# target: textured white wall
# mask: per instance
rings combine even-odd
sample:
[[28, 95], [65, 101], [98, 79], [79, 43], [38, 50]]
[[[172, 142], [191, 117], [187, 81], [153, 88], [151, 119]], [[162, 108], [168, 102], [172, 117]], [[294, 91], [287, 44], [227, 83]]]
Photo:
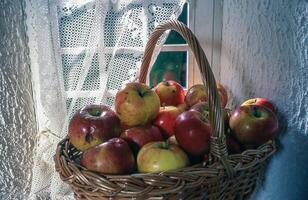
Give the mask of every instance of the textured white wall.
[[31, 174], [33, 152], [36, 129], [34, 111], [34, 105], [32, 97], [29, 56], [29, 52], [27, 46], [26, 30], [25, 25], [24, 3], [22, 0], [1, 0], [0, 3], [0, 90], [0, 200], [22, 200], [27, 199], [30, 190], [32, 173]]
[[252, 199], [289, 199], [308, 199], [308, 119], [308, 36], [308, 3], [304, 0], [259, 0], [255, 1], [237, 0], [225, 0], [223, 12], [222, 46], [221, 69], [221, 82], [228, 86], [233, 98], [232, 105], [237, 105], [245, 99], [257, 96], [269, 98], [278, 106], [281, 129], [279, 149], [268, 165], [265, 175], [265, 180]]

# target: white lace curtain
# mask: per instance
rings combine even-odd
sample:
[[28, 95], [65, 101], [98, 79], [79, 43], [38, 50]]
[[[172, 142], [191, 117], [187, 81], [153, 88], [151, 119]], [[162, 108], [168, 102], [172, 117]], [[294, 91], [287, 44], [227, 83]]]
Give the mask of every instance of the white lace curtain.
[[[36, 153], [34, 161], [32, 184], [30, 199], [73, 199], [72, 194], [65, 184], [61, 181], [54, 169], [53, 157], [57, 142], [65, 136], [68, 123], [70, 118], [75, 111], [86, 104], [95, 103], [103, 103], [112, 106], [115, 93], [126, 81], [136, 80], [145, 45], [150, 34], [158, 24], [169, 19], [178, 17], [186, 0], [58, 0], [54, 1], [48, 0], [27, 0], [26, 8], [33, 86], [35, 94], [37, 120], [39, 128], [37, 140]], [[166, 37], [166, 33], [156, 48], [156, 55]]]

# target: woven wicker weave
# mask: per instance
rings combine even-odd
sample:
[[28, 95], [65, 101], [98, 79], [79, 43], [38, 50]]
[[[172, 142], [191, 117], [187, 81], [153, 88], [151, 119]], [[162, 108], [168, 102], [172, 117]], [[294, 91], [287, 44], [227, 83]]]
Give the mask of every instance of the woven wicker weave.
[[70, 144], [67, 137], [59, 143], [55, 157], [55, 163], [56, 169], [63, 181], [69, 184], [74, 192], [76, 199], [89, 199], [93, 200], [102, 199], [203, 199], [244, 199], [250, 195], [255, 187], [256, 181], [262, 171], [266, 159], [275, 152], [275, 143], [270, 141], [253, 150], [247, 150], [240, 154], [228, 155], [226, 148], [224, 129], [224, 123], [214, 77], [206, 57], [198, 41], [192, 32], [183, 24], [175, 20], [172, 20], [158, 26], [152, 34], [147, 44], [140, 74], [139, 81], [144, 83], [148, 72], [148, 67], [157, 41], [164, 31], [171, 29], [180, 33], [187, 42], [193, 52], [200, 69], [204, 85], [206, 85], [209, 99], [210, 122], [213, 129], [213, 133], [211, 141], [210, 163], [205, 164], [199, 164], [178, 170], [159, 173], [151, 173], [143, 174], [139, 173], [127, 175], [109, 175], [94, 173], [86, 169], [79, 165], [79, 157], [81, 153]]

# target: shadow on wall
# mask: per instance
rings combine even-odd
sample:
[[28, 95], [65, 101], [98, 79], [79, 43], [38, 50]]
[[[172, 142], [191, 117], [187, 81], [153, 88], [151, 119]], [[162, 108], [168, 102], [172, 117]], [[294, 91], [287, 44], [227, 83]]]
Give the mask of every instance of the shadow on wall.
[[308, 86], [307, 56], [308, 48], [307, 43], [308, 39], [308, 2], [304, 0], [296, 0], [292, 1], [286, 0], [232, 1], [224, 0], [222, 40], [221, 73], [221, 82], [229, 87], [230, 95], [233, 99], [231, 106], [239, 105], [244, 99], [255, 97], [265, 97], [277, 104], [280, 127], [280, 132], [278, 138], [278, 149], [267, 165], [263, 180], [258, 189], [251, 199], [258, 200], [289, 200], [308, 199], [308, 172], [307, 168], [308, 160], [308, 97]]
[[[307, 146], [308, 142], [308, 136], [301, 134], [297, 134], [289, 130], [288, 129], [288, 133], [284, 134], [279, 137], [278, 149], [276, 153], [268, 163], [260, 181], [258, 184], [257, 189], [250, 199], [255, 200], [271, 199], [275, 200], [277, 199], [295, 200], [308, 199], [307, 186], [307, 179], [308, 175], [307, 170], [308, 157], [306, 152], [303, 153], [301, 147]], [[289, 136], [287, 134], [293, 134], [291, 141]], [[289, 154], [284, 152], [290, 152]]]

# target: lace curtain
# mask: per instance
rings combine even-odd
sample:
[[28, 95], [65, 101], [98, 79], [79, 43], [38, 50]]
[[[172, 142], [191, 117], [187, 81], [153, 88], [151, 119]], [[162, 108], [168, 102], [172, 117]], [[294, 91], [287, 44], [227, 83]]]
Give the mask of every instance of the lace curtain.
[[[103, 103], [112, 106], [116, 91], [126, 82], [136, 80], [145, 45], [150, 34], [158, 24], [169, 19], [178, 17], [185, 2], [184, 0], [154, 0], [150, 1], [142, 0], [61, 0], [56, 1], [42, 0], [27, 0], [26, 8], [33, 86], [36, 104], [36, 113], [39, 129], [37, 139], [36, 154], [34, 160], [33, 175], [30, 199], [73, 199], [73, 195], [54, 170], [53, 158], [57, 142], [66, 136], [67, 125], [73, 113], [82, 106], [92, 103]], [[155, 52], [156, 56], [167, 35], [167, 32], [158, 44]]]

